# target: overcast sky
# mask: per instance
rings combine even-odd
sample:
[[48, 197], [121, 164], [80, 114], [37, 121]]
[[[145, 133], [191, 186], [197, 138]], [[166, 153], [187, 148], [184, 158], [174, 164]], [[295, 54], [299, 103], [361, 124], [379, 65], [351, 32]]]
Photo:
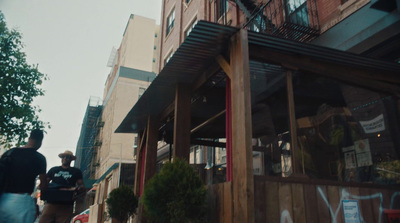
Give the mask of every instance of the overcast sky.
[[0, 0], [0, 9], [3, 13], [8, 27], [17, 29], [22, 35], [22, 40], [25, 46], [24, 50], [29, 64], [38, 64], [40, 72], [47, 74], [50, 79], [41, 86], [45, 91], [45, 95], [34, 101], [42, 110], [39, 116], [42, 121], [50, 122], [51, 127], [45, 136], [42, 147], [39, 151], [47, 158], [47, 170], [52, 167], [61, 164], [58, 154], [66, 150], [75, 152], [85, 111], [90, 97], [102, 97], [105, 81], [110, 69], [107, 64], [112, 47], [119, 47], [125, 27], [131, 13], [153, 19], [159, 24], [161, 12], [161, 0], [12, 0]]

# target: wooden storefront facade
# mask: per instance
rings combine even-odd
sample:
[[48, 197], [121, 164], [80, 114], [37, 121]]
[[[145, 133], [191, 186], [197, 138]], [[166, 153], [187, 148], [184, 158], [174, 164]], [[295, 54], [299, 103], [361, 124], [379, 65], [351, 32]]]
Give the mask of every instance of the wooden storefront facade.
[[[375, 145], [385, 145], [385, 154], [389, 152], [393, 160], [399, 160], [399, 145], [394, 136], [399, 133], [398, 111], [400, 91], [400, 65], [371, 59], [340, 51], [282, 39], [237, 28], [199, 21], [185, 41], [129, 113], [115, 132], [140, 132], [135, 179], [135, 193], [141, 196], [145, 183], [156, 173], [157, 155], [157, 141], [163, 140], [173, 145], [173, 157], [181, 157], [189, 160], [190, 145], [212, 144], [209, 139], [226, 139], [224, 146], [227, 152], [226, 173], [226, 182], [208, 186], [209, 216], [211, 222], [344, 222], [343, 201], [357, 200], [361, 214], [361, 218], [367, 222], [384, 222], [383, 210], [400, 208], [400, 191], [397, 187], [399, 182], [382, 185], [378, 184], [369, 171], [375, 163]], [[285, 156], [290, 164], [285, 176], [282, 171], [274, 176], [253, 176], [253, 141], [254, 137], [261, 142], [261, 150], [269, 164], [264, 165], [267, 170], [281, 163]], [[330, 121], [329, 129], [340, 124], [346, 130], [341, 132], [339, 142], [323, 131], [326, 120]], [[357, 118], [355, 114], [370, 106], [380, 104], [383, 99], [384, 108], [376, 107], [370, 116], [363, 120]], [[358, 131], [351, 131], [353, 127], [362, 128], [357, 123], [365, 123], [374, 136], [362, 134]], [[355, 144], [367, 145], [371, 155], [356, 153], [354, 148]], [[373, 120], [381, 114], [385, 117], [386, 128], [364, 120]], [[376, 140], [375, 133], [371, 128], [376, 128], [383, 133]], [[363, 95], [372, 100], [369, 104], [360, 99]], [[358, 159], [353, 164], [351, 158]]]
[[[318, 223], [322, 222], [331, 223], [344, 223], [343, 202], [349, 199], [358, 201], [360, 212], [362, 222], [388, 222], [387, 216], [383, 210], [398, 208], [400, 195], [398, 189], [367, 185], [341, 184], [323, 181], [296, 179], [268, 178], [255, 176], [255, 187], [254, 191], [256, 199], [254, 205], [254, 214], [255, 222], [283, 222]], [[233, 215], [232, 198], [232, 186], [231, 182], [209, 185], [207, 201], [209, 205], [209, 219], [213, 222], [232, 222]]]

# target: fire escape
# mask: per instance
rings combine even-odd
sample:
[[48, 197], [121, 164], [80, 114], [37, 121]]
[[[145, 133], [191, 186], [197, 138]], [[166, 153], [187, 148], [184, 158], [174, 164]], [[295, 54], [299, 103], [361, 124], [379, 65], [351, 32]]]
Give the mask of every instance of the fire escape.
[[96, 171], [100, 164], [99, 161], [98, 153], [100, 148], [102, 144], [102, 129], [104, 126], [104, 121], [101, 120], [101, 115], [100, 115], [95, 125], [96, 132], [95, 135], [95, 140], [93, 144], [92, 151], [92, 159], [90, 165], [90, 177], [91, 179], [95, 179], [95, 177]]
[[303, 42], [308, 42], [315, 38], [319, 35], [319, 25], [316, 0], [270, 0], [265, 3], [257, 0], [234, 0], [235, 2], [248, 18], [247, 23], [243, 25], [243, 28], [254, 31], [272, 35], [287, 39]]

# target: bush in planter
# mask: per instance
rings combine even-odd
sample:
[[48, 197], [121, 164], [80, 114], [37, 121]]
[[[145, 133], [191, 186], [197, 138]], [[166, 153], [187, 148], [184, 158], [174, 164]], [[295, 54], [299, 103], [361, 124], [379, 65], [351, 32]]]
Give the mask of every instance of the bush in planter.
[[184, 159], [175, 159], [174, 163], [167, 163], [162, 167], [161, 171], [157, 174], [146, 184], [142, 200], [146, 215], [150, 221], [159, 222], [174, 222], [178, 223], [195, 222], [205, 222], [206, 206], [206, 189], [204, 184], [198, 175], [190, 165]]
[[121, 183], [120, 187], [115, 189], [111, 191], [106, 201], [108, 212], [109, 217], [117, 219], [120, 222], [126, 222], [129, 218], [130, 217], [134, 215], [137, 207], [138, 207], [138, 199], [136, 195], [135, 197], [133, 190], [129, 187]]

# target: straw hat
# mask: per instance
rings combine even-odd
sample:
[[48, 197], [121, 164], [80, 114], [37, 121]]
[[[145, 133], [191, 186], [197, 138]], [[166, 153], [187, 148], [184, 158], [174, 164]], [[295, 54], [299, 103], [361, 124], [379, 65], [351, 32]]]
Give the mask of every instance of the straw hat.
[[72, 160], [76, 160], [76, 156], [74, 156], [72, 152], [68, 150], [67, 149], [64, 153], [60, 153], [58, 156], [61, 158], [65, 157], [66, 156], [71, 156], [72, 158]]

